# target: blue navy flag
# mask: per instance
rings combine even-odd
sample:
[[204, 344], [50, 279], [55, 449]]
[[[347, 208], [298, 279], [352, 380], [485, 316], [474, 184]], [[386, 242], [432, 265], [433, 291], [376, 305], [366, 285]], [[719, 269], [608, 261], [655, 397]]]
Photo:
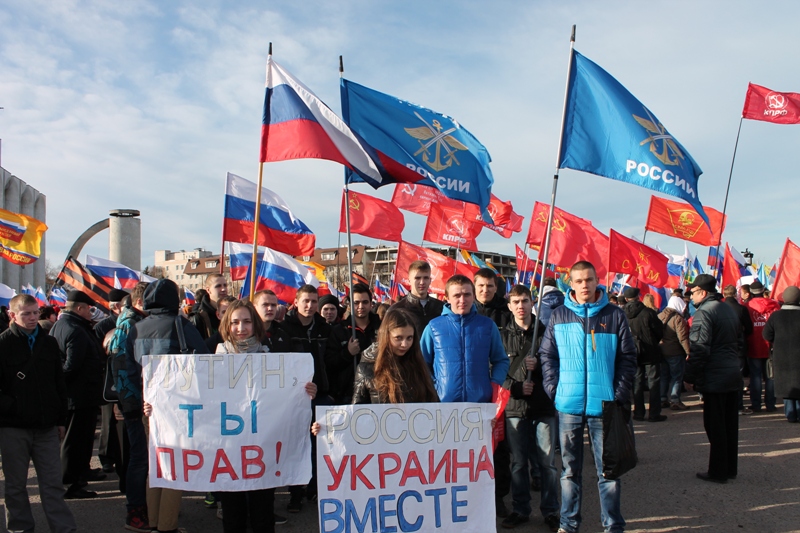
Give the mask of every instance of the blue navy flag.
[[376, 162], [382, 179], [347, 170], [346, 182], [366, 182], [376, 188], [391, 183], [418, 183], [435, 187], [448, 197], [480, 206], [485, 222], [491, 220], [486, 208], [490, 200], [493, 178], [489, 165], [491, 158], [485, 147], [453, 118], [376, 91], [347, 80], [341, 79], [342, 116]]
[[562, 148], [559, 167], [574, 169], [633, 184], [683, 199], [692, 205], [709, 225], [708, 218], [699, 199], [698, 180], [702, 170], [680, 143], [671, 135], [657, 117], [606, 71], [574, 50], [573, 64], [569, 82], [569, 95], [566, 108]]

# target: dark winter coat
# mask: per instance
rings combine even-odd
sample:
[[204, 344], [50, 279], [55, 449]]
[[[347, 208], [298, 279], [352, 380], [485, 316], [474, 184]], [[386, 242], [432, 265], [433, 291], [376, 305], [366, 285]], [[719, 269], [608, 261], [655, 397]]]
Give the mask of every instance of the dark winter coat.
[[294, 312], [287, 315], [281, 325], [288, 336], [290, 351], [297, 353], [311, 353], [314, 360], [314, 371], [313, 382], [318, 386], [317, 399], [329, 394], [330, 385], [325, 366], [325, 359], [328, 339], [331, 334], [331, 328], [319, 314], [315, 314], [310, 325], [304, 326]]
[[291, 345], [289, 336], [281, 324], [274, 320], [270, 322], [270, 327], [266, 330], [265, 335], [261, 342], [263, 346], [267, 347], [270, 352], [281, 353], [291, 352]]
[[57, 341], [62, 353], [64, 376], [67, 388], [68, 408], [73, 409], [99, 406], [103, 403], [102, 392], [105, 371], [106, 355], [99, 340], [94, 332], [91, 322], [70, 311], [64, 311], [49, 333]]
[[343, 321], [333, 326], [328, 342], [325, 357], [325, 365], [330, 387], [329, 394], [336, 404], [349, 404], [352, 400], [356, 367], [360, 362], [363, 352], [375, 342], [380, 324], [380, 319], [377, 314], [370, 313], [368, 326], [364, 329], [356, 327], [356, 337], [359, 343], [359, 353], [353, 357], [347, 347], [353, 331], [351, 319]]
[[684, 378], [686, 382], [694, 384], [698, 392], [711, 393], [722, 393], [739, 391], [743, 385], [740, 371], [739, 360], [740, 345], [744, 342], [739, 319], [729, 305], [725, 304], [718, 293], [712, 293], [700, 302], [693, 316], [690, 332], [690, 353], [687, 363]]
[[[353, 404], [376, 404], [389, 403], [387, 399], [382, 397], [375, 387], [374, 382], [374, 368], [376, 360], [378, 345], [374, 343], [363, 351], [356, 373], [352, 401]], [[413, 390], [403, 389], [403, 395], [404, 403], [412, 403], [414, 398]], [[428, 404], [440, 401], [435, 395], [427, 400]]]
[[[748, 309], [743, 305], [739, 303], [735, 297], [724, 298], [724, 302], [732, 308], [739, 319], [741, 326], [743, 335], [745, 339], [748, 339], [753, 332], [753, 324]], [[743, 342], [740, 354], [740, 358], [746, 358], [748, 353], [747, 342]]]
[[48, 335], [40, 327], [37, 332], [32, 351], [29, 346], [27, 336], [13, 323], [0, 336], [0, 427], [31, 428], [47, 428], [65, 425], [67, 410], [67, 392], [63, 372], [60, 349], [56, 340]]
[[203, 339], [207, 339], [217, 332], [219, 328], [220, 320], [217, 316], [216, 309], [211, 303], [210, 299], [206, 296], [196, 302], [189, 317], [190, 322], [197, 328]]
[[661, 343], [661, 352], [664, 357], [681, 357], [685, 358], [689, 352], [689, 328], [683, 316], [674, 309], [667, 307], [658, 316], [664, 325], [663, 332], [663, 337]]
[[775, 395], [779, 397], [800, 400], [800, 305], [784, 304], [780, 311], [773, 312], [768, 319], [763, 332], [763, 338], [772, 344], [773, 350], [773, 360]]
[[658, 364], [663, 360], [659, 344], [663, 336], [663, 325], [656, 312], [646, 306], [639, 299], [626, 302], [624, 309], [637, 349], [637, 364]]
[[403, 309], [410, 312], [416, 320], [417, 328], [417, 332], [421, 335], [424, 330], [432, 319], [439, 317], [442, 313], [444, 308], [444, 303], [429, 294], [426, 305], [422, 306], [418, 298], [409, 293], [402, 299], [392, 305], [390, 309]]
[[479, 315], [488, 317], [496, 324], [499, 329], [505, 328], [508, 323], [513, 321], [513, 317], [512, 314], [508, 308], [508, 302], [502, 297], [497, 294], [495, 294], [491, 301], [484, 304], [480, 303], [476, 298], [475, 303]]
[[[526, 330], [519, 327], [514, 320], [501, 330], [501, 337], [510, 362], [508, 374], [503, 387], [510, 391], [510, 398], [506, 407], [505, 413], [507, 417], [522, 417], [531, 418], [555, 415], [555, 409], [552, 399], [547, 395], [543, 387], [542, 370], [537, 351], [545, 330], [543, 325], [539, 325], [536, 350], [532, 350], [533, 346], [533, 324]], [[533, 382], [534, 386], [532, 394], [527, 396], [523, 395], [523, 385], [528, 376], [524, 361], [526, 356], [531, 353], [535, 353], [536, 367], [533, 372]]]
[[[146, 355], [167, 354], [180, 354], [181, 350], [176, 324], [180, 302], [177, 287], [171, 280], [162, 279], [148, 285], [144, 294], [144, 310], [150, 315], [136, 323], [129, 333], [126, 344], [126, 365], [131, 385], [138, 393], [142, 395], [142, 357]], [[188, 319], [181, 317], [177, 320], [182, 328], [189, 353], [205, 354], [209, 352], [199, 332]], [[126, 416], [135, 416], [139, 413], [126, 411]]]

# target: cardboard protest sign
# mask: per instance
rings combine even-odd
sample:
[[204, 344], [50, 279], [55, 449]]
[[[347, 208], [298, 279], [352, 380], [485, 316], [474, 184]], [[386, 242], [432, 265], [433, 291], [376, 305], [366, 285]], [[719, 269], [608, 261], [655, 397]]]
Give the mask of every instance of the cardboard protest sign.
[[496, 405], [489, 403], [432, 403], [337, 406], [317, 406], [315, 419], [322, 425], [317, 440], [318, 501], [320, 529], [323, 533], [341, 533], [349, 531], [363, 533], [429, 531], [449, 531], [485, 533], [496, 529], [491, 419], [495, 416]]
[[311, 478], [310, 399], [303, 388], [313, 377], [313, 360], [310, 354], [260, 353], [256, 354], [156, 355], [143, 357], [144, 400], [154, 406], [150, 420], [149, 477], [151, 486], [196, 492], [253, 490], [290, 485], [305, 485]]

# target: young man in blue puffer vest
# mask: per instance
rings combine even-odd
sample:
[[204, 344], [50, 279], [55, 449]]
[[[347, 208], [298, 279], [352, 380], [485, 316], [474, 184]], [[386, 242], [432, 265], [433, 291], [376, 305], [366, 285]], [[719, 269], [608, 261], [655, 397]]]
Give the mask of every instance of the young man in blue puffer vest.
[[625, 315], [621, 308], [609, 304], [604, 287], [599, 287], [595, 268], [590, 262], [581, 261], [570, 267], [571, 289], [563, 307], [554, 310], [547, 327], [539, 351], [543, 374], [543, 386], [547, 394], [554, 399], [558, 415], [560, 444], [563, 464], [561, 482], [562, 495], [561, 516], [559, 533], [576, 533], [580, 526], [581, 486], [584, 445], [584, 428], [588, 426], [598, 478], [602, 524], [606, 532], [624, 531], [625, 522], [620, 511], [620, 480], [606, 480], [602, 474], [602, 402], [615, 400], [630, 409], [632, 383], [637, 367], [637, 350]]

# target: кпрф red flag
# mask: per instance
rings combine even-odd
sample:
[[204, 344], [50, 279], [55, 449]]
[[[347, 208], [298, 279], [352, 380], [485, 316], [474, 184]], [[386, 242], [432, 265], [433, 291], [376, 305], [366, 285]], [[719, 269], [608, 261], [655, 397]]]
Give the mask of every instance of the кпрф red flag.
[[773, 91], [765, 87], [749, 83], [743, 110], [742, 118], [764, 121], [781, 124], [800, 124], [800, 94], [779, 92]]
[[476, 239], [484, 226], [479, 223], [470, 221], [465, 215], [463, 209], [453, 209], [444, 207], [439, 204], [431, 204], [430, 210], [424, 232], [423, 240], [456, 247], [465, 250], [474, 251], [478, 250]]
[[793, 242], [787, 238], [780, 260], [777, 267], [778, 271], [771, 293], [776, 300], [783, 301], [783, 291], [791, 285], [800, 287], [800, 248]]
[[610, 272], [628, 274], [642, 282], [657, 287], [664, 287], [669, 276], [668, 271], [668, 259], [664, 254], [637, 241], [623, 236], [612, 229], [610, 233], [609, 246], [609, 262], [608, 267]]
[[[350, 223], [350, 232], [372, 238], [394, 242], [402, 241], [402, 233], [405, 224], [403, 215], [397, 207], [393, 204], [368, 195], [349, 191]], [[344, 233], [346, 229], [345, 197], [343, 192], [339, 232]]]
[[645, 230], [650, 231], [707, 246], [717, 246], [720, 242], [721, 236], [727, 217], [715, 209], [705, 206], [704, 210], [709, 219], [711, 226], [709, 226], [690, 204], [662, 198], [652, 195]]

